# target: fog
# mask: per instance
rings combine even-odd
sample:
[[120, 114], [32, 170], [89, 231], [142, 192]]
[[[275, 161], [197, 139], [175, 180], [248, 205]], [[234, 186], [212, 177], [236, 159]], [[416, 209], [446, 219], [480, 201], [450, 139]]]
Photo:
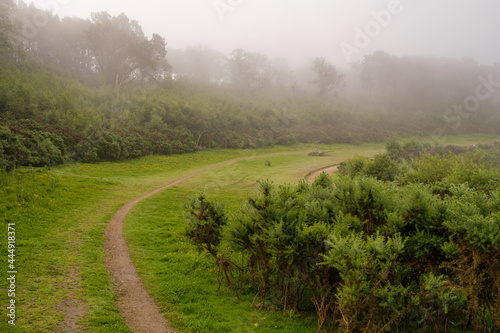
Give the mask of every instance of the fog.
[[[106, 11], [112, 15], [124, 13], [132, 19], [137, 20], [147, 34], [157, 33], [165, 38], [168, 48], [182, 49], [189, 45], [205, 45], [229, 55], [232, 50], [240, 48], [264, 54], [271, 58], [285, 57], [292, 66], [303, 65], [309, 58], [324, 57], [337, 66], [344, 67], [350, 62], [362, 60], [364, 56], [379, 50], [398, 56], [429, 56], [460, 58], [471, 57], [480, 62], [489, 65], [500, 61], [500, 47], [498, 41], [500, 2], [491, 0], [422, 0], [418, 1], [404, 0], [349, 1], [329, 0], [300, 1], [296, 0], [170, 0], [166, 1], [154, 0], [133, 1], [103, 0], [72, 1], [68, 0], [37, 0], [32, 2], [38, 7], [48, 9], [61, 17], [78, 17], [88, 19], [92, 12]], [[360, 37], [359, 30], [369, 34]]]
[[[206, 148], [256, 148], [275, 144], [312, 143], [351, 143], [381, 141], [393, 134], [414, 135], [432, 135], [442, 143], [448, 135], [472, 133], [500, 134], [500, 48], [497, 43], [499, 2], [462, 0], [424, 1], [395, 0], [373, 1], [322, 1], [202, 0], [125, 2], [101, 1], [38, 0], [28, 5], [21, 1], [1, 0], [0, 10], [0, 121], [11, 122], [17, 131], [17, 121], [32, 117], [90, 140], [70, 142], [71, 147], [82, 161], [114, 160], [156, 153], [163, 154], [188, 152]], [[28, 157], [20, 165], [32, 165]], [[111, 141], [116, 150], [106, 148]], [[54, 164], [62, 159], [56, 154]]]

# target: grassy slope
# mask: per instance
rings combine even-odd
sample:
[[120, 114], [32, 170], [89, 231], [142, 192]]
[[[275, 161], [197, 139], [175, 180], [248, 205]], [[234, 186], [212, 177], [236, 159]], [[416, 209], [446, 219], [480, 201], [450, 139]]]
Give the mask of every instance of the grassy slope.
[[[52, 332], [59, 329], [58, 324], [63, 318], [59, 308], [69, 295], [69, 290], [74, 289], [74, 296], [82, 300], [87, 310], [82, 324], [89, 332], [129, 332], [115, 306], [115, 295], [111, 288], [109, 276], [104, 267], [103, 235], [107, 222], [120, 206], [142, 194], [166, 184], [177, 178], [202, 170], [207, 166], [243, 156], [287, 150], [292, 148], [280, 148], [264, 151], [235, 151], [201, 152], [194, 154], [164, 157], [152, 156], [127, 162], [94, 164], [69, 165], [49, 171], [40, 169], [20, 170], [0, 176], [0, 220], [1, 228], [0, 249], [6, 265], [0, 271], [0, 280], [7, 281], [7, 223], [15, 222], [17, 239], [16, 266], [18, 270], [16, 285], [17, 320], [15, 328], [7, 324], [6, 305], [0, 308], [0, 328], [0, 332]], [[0, 304], [8, 304], [6, 284], [1, 284]], [[67, 278], [72, 275], [78, 278]]]
[[[3, 175], [2, 198], [0, 213], [2, 220], [16, 223], [17, 250], [16, 255], [17, 279], [16, 288], [17, 320], [15, 328], [7, 325], [6, 320], [0, 320], [0, 332], [53, 332], [63, 317], [58, 310], [60, 305], [68, 295], [68, 288], [77, 286], [82, 282], [80, 278], [72, 282], [68, 278], [72, 271], [81, 273], [81, 277], [91, 277], [92, 284], [100, 291], [91, 293], [87, 282], [84, 278], [85, 292], [75, 291], [76, 296], [82, 299], [89, 305], [94, 305], [92, 312], [99, 311], [106, 322], [114, 322], [118, 332], [128, 332], [117, 311], [102, 262], [102, 248], [89, 246], [97, 241], [93, 235], [101, 234], [107, 221], [106, 216], [120, 204], [124, 196], [118, 196], [113, 199], [108, 198], [109, 192], [119, 192], [125, 189], [119, 184], [76, 177], [61, 177], [42, 170], [22, 170], [9, 175]], [[5, 227], [2, 222], [2, 255], [6, 259], [5, 244]], [[7, 292], [1, 291], [0, 302], [6, 304]], [[0, 278], [4, 281], [6, 269], [1, 269]], [[5, 309], [2, 305], [1, 317], [6, 318]], [[105, 199], [107, 204], [100, 205]]]
[[[51, 172], [40, 170], [19, 170], [11, 174], [3, 174], [1, 178], [1, 193], [0, 214], [2, 229], [0, 243], [5, 266], [0, 272], [0, 278], [5, 282], [7, 269], [6, 224], [15, 221], [17, 241], [16, 264], [18, 270], [16, 299], [18, 319], [14, 328], [8, 325], [6, 320], [0, 320], [0, 332], [53, 332], [63, 317], [57, 309], [67, 296], [70, 282], [67, 278], [73, 270], [81, 277], [75, 284], [82, 286], [76, 296], [85, 302], [87, 310], [84, 326], [91, 332], [129, 332], [118, 313], [114, 303], [115, 295], [111, 288], [108, 274], [104, 267], [103, 234], [107, 223], [112, 215], [120, 206], [138, 196], [187, 172], [182, 170], [182, 166], [191, 165], [195, 159], [209, 164], [240, 156], [240, 152], [223, 152], [219, 154], [199, 154], [167, 157], [149, 157], [127, 162], [92, 165], [66, 166]], [[8, 304], [7, 292], [3, 284], [0, 296], [0, 304]], [[2, 306], [0, 310], [0, 318], [6, 318], [6, 309]]]
[[[204, 170], [206, 166], [241, 157], [297, 151], [312, 151], [316, 147], [301, 146], [251, 151], [226, 150], [168, 157], [152, 156], [126, 162], [114, 163], [70, 165], [51, 170], [20, 170], [0, 177], [0, 252], [4, 258], [4, 268], [0, 268], [0, 279], [5, 281], [7, 268], [6, 231], [7, 222], [16, 222], [17, 250], [17, 327], [7, 325], [5, 305], [0, 308], [0, 332], [53, 332], [62, 318], [59, 307], [68, 295], [68, 289], [74, 289], [74, 295], [83, 301], [87, 309], [84, 320], [80, 323], [88, 332], [130, 332], [118, 314], [108, 274], [104, 267], [103, 235], [107, 222], [121, 205], [139, 196], [185, 175]], [[149, 287], [165, 309], [175, 313], [174, 320], [181, 326], [199, 316], [196, 308], [181, 311], [165, 287], [173, 278], [164, 272], [170, 269], [162, 261], [158, 261], [159, 255], [171, 257], [173, 261], [179, 261], [181, 252], [190, 251], [193, 260], [207, 260], [198, 256], [188, 244], [181, 250], [176, 239], [169, 236], [181, 228], [182, 220], [179, 205], [187, 195], [203, 189], [216, 194], [231, 203], [233, 207], [239, 205], [261, 176], [263, 171], [277, 182], [292, 182], [310, 170], [335, 163], [354, 154], [371, 153], [382, 145], [320, 147], [325, 150], [336, 149], [332, 157], [298, 159], [294, 155], [241, 162], [194, 178], [185, 184], [148, 200], [134, 210], [133, 214], [156, 214], [155, 219], [148, 217], [127, 219], [127, 231], [134, 255], [134, 259]], [[248, 301], [243, 301], [240, 306], [242, 314], [231, 305], [238, 322], [230, 327], [241, 331], [246, 327], [255, 327], [254, 319], [260, 319], [262, 328], [265, 315], [249, 310]], [[0, 305], [8, 302], [6, 284], [0, 285]], [[206, 290], [214, 291], [213, 274], [207, 271]], [[284, 325], [281, 318], [267, 321], [271, 327]], [[205, 315], [198, 323], [201, 331], [208, 320]], [[167, 214], [174, 214], [169, 218], [171, 230], [165, 228]], [[78, 278], [74, 281], [68, 278], [74, 270]], [[232, 295], [227, 298], [229, 304], [237, 302]], [[264, 159], [271, 161], [271, 167], [264, 167]], [[156, 286], [157, 279], [166, 281]]]

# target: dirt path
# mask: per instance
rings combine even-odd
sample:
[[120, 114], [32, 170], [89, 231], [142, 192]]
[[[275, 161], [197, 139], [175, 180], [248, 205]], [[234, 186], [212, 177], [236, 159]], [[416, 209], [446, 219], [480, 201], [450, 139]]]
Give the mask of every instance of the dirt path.
[[120, 208], [112, 218], [106, 229], [104, 246], [106, 254], [105, 266], [110, 273], [113, 281], [113, 287], [118, 296], [117, 304], [126, 323], [131, 330], [136, 333], [166, 333], [177, 332], [170, 327], [167, 320], [162, 314], [159, 308], [147, 291], [141, 280], [131, 259], [129, 250], [124, 237], [123, 224], [125, 218], [130, 211], [137, 203], [158, 193], [165, 189], [179, 184], [189, 179], [206, 172], [241, 161], [256, 158], [298, 154], [304, 154], [306, 153], [286, 153], [255, 156], [240, 158], [212, 166], [199, 172], [190, 175], [177, 180], [165, 186], [144, 195], [126, 204]]
[[161, 313], [159, 308], [146, 290], [132, 262], [126, 242], [124, 238], [123, 227], [123, 222], [126, 216], [136, 203], [160, 191], [154, 191], [135, 200], [128, 203], [119, 209], [117, 213], [113, 216], [106, 230], [105, 237], [105, 244], [106, 256], [105, 265], [113, 279], [113, 286], [118, 296], [118, 304], [121, 314], [124, 318], [127, 325], [133, 332], [142, 333], [155, 333], [176, 332], [170, 328], [166, 319]]
[[307, 181], [312, 182], [313, 182], [315, 178], [319, 176], [322, 172], [326, 172], [328, 175], [332, 175], [338, 171], [338, 167], [336, 164], [335, 166], [331, 166], [321, 169], [315, 171], [306, 176]]

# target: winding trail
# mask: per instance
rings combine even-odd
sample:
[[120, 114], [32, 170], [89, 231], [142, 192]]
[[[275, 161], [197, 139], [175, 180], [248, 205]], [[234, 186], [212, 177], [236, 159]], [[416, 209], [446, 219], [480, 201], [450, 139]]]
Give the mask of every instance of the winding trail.
[[315, 178], [319, 176], [322, 172], [326, 172], [327, 174], [331, 176], [337, 172], [338, 172], [338, 165], [332, 165], [334, 166], [330, 166], [316, 170], [310, 173], [306, 176], [306, 179], [310, 182], [314, 181]]
[[[153, 299], [149, 294], [139, 276], [131, 259], [129, 250], [124, 237], [123, 223], [127, 215], [136, 204], [168, 188], [182, 183], [189, 179], [204, 173], [245, 160], [288, 155], [308, 155], [304, 151], [272, 154], [249, 156], [236, 159], [213, 165], [203, 170], [176, 180], [167, 185], [139, 197], [121, 207], [112, 218], [106, 229], [105, 236], [105, 266], [110, 273], [113, 281], [113, 287], [118, 297], [117, 304], [128, 327], [135, 333], [172, 333], [177, 332], [170, 325]], [[337, 165], [330, 165], [323, 168], [312, 171], [306, 175], [306, 180], [311, 181], [324, 171], [331, 175], [338, 170]]]
[[105, 236], [105, 266], [112, 278], [113, 282], [113, 287], [118, 297], [117, 303], [121, 314], [129, 328], [136, 333], [169, 333], [176, 332], [169, 324], [167, 320], [162, 314], [159, 307], [148, 293], [142, 281], [137, 273], [136, 269], [131, 259], [129, 250], [124, 237], [123, 224], [125, 218], [130, 211], [137, 203], [158, 193], [165, 189], [180, 184], [189, 179], [206, 172], [245, 160], [257, 158], [262, 158], [275, 156], [307, 154], [305, 153], [292, 152], [286, 153], [263, 155], [244, 157], [217, 164], [200, 171], [174, 181], [169, 184], [144, 195], [126, 204], [119, 209], [112, 218], [106, 229]]

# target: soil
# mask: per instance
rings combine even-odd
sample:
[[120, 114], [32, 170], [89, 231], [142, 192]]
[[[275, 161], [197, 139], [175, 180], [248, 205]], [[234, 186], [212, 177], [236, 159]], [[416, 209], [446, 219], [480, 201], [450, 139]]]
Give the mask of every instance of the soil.
[[80, 319], [82, 319], [87, 309], [84, 303], [76, 294], [81, 289], [81, 278], [79, 274], [79, 267], [78, 270], [70, 269], [66, 282], [66, 288], [68, 288], [68, 292], [67, 296], [59, 306], [59, 312], [63, 312], [64, 320], [57, 325], [54, 332], [77, 332], [81, 331], [82, 327], [81, 325], [77, 324]]
[[133, 332], [142, 333], [156, 333], [175, 332], [168, 324], [167, 320], [162, 314], [159, 308], [154, 301], [145, 288], [132, 262], [128, 248], [124, 237], [123, 228], [123, 222], [126, 216], [135, 204], [157, 192], [158, 191], [143, 196], [121, 207], [118, 211], [112, 218], [107, 228], [105, 235], [105, 246], [106, 254], [105, 265], [112, 277], [113, 282], [113, 286], [118, 296], [118, 306], [123, 317], [127, 325]]

